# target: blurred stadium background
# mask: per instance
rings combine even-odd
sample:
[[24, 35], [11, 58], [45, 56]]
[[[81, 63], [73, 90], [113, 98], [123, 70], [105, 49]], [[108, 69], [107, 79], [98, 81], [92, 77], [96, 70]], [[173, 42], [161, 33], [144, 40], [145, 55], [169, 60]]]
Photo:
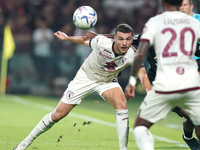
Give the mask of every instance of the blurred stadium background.
[[[8, 62], [7, 84], [7, 88], [6, 92], [9, 94], [24, 94], [46, 96], [61, 96], [66, 88], [68, 83], [75, 75], [81, 64], [91, 51], [91, 49], [86, 47], [67, 42], [60, 42], [54, 37], [53, 33], [59, 30], [63, 31], [69, 36], [73, 35], [80, 36], [87, 32], [76, 28], [72, 19], [73, 13], [79, 6], [88, 5], [94, 8], [98, 15], [98, 20], [96, 26], [92, 30], [100, 34], [109, 33], [113, 33], [115, 27], [120, 23], [126, 23], [132, 26], [136, 34], [137, 33], [141, 33], [145, 22], [151, 17], [155, 15], [158, 11], [162, 10], [160, 3], [161, 0], [0, 0], [0, 61], [2, 56], [3, 31], [5, 25], [9, 24], [12, 30], [16, 46], [13, 57]], [[125, 69], [119, 79], [119, 81], [123, 88], [126, 86], [130, 72], [130, 68]], [[200, 0], [193, 0], [194, 4], [194, 12], [200, 13]], [[138, 85], [137, 94], [143, 94], [145, 93], [140, 85]], [[147, 63], [144, 67], [148, 68]]]

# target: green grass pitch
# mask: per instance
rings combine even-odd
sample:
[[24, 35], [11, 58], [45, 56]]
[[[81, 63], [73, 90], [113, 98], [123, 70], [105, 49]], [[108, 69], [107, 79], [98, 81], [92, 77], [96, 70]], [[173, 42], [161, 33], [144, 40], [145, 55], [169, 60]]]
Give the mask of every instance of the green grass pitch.
[[[115, 109], [99, 97], [88, 97], [79, 105], [73, 109], [69, 116], [66, 117], [54, 126], [48, 131], [46, 133], [39, 136], [27, 150], [118, 150], [118, 140], [115, 125]], [[6, 96], [0, 96], [0, 150], [12, 150], [14, 146], [24, 139], [41, 119], [45, 115], [54, 109], [60, 98], [48, 98], [29, 96], [22, 96], [8, 95]], [[182, 139], [182, 122], [183, 118], [178, 117], [175, 113], [170, 112], [166, 120], [160, 122], [152, 127], [151, 131], [154, 136], [155, 142], [155, 149], [160, 150], [184, 150], [189, 149]], [[130, 129], [128, 149], [131, 150], [138, 150], [133, 135], [133, 126], [137, 111], [143, 97], [135, 97], [132, 101], [128, 101], [129, 114], [130, 120]], [[89, 123], [91, 124], [84, 124], [84, 122]]]

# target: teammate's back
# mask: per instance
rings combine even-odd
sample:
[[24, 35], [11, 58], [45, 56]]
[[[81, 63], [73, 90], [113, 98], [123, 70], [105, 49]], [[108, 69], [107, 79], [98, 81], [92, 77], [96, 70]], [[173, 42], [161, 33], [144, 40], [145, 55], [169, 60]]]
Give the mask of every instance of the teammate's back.
[[[200, 105], [199, 96], [200, 98], [199, 81], [199, 77], [197, 69], [197, 65], [193, 57], [195, 51], [197, 40], [200, 40], [200, 23], [193, 18], [185, 14], [178, 12], [182, 4], [183, 0], [162, 0], [162, 4], [164, 13], [152, 18], [147, 22], [142, 34], [139, 46], [132, 67], [132, 73], [128, 83], [134, 86], [136, 82], [136, 76], [140, 66], [143, 62], [145, 58], [145, 55], [151, 45], [155, 46], [155, 50], [157, 58], [157, 69], [155, 81], [153, 83], [153, 89], [149, 91], [139, 108], [137, 117], [134, 126], [134, 135], [136, 143], [140, 150], [154, 150], [154, 138], [149, 130], [151, 126], [161, 120], [166, 118], [169, 112], [176, 106], [183, 108], [186, 112], [197, 130], [197, 137], [200, 137], [200, 118], [199, 113]], [[190, 149], [197, 149], [194, 146]]]
[[150, 19], [146, 24], [146, 28], [140, 40], [150, 39], [150, 43], [154, 45], [157, 58], [158, 65], [157, 69], [156, 78], [154, 82], [154, 87], [156, 91], [171, 91], [182, 90], [190, 88], [198, 87], [198, 82], [197, 80], [199, 77], [197, 70], [197, 65], [193, 57], [196, 49], [196, 45], [197, 41], [200, 36], [199, 27], [200, 29], [200, 23], [195, 19], [185, 14], [178, 11], [168, 11], [161, 14]]

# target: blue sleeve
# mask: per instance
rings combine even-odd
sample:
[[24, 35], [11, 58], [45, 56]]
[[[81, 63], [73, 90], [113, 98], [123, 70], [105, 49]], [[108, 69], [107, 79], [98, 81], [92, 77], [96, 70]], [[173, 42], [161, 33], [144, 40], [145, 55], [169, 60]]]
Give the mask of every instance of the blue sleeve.
[[193, 56], [195, 60], [196, 60], [200, 59], [200, 57], [198, 57], [194, 55], [195, 56]]
[[[200, 43], [198, 40], [196, 52], [194, 56], [195, 61], [196, 60], [200, 59]], [[193, 16], [192, 17], [198, 20], [199, 20], [200, 23], [200, 14], [193, 13]]]
[[192, 17], [200, 21], [200, 14], [193, 13], [193, 16]]

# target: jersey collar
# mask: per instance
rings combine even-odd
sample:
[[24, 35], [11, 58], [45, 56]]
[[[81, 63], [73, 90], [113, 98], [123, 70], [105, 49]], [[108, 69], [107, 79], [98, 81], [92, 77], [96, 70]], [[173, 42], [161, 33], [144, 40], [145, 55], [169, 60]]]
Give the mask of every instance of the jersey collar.
[[121, 55], [125, 55], [123, 54], [117, 54], [114, 50], [114, 48], [115, 40], [112, 45], [112, 51], [114, 52], [115, 56], [116, 57]]

